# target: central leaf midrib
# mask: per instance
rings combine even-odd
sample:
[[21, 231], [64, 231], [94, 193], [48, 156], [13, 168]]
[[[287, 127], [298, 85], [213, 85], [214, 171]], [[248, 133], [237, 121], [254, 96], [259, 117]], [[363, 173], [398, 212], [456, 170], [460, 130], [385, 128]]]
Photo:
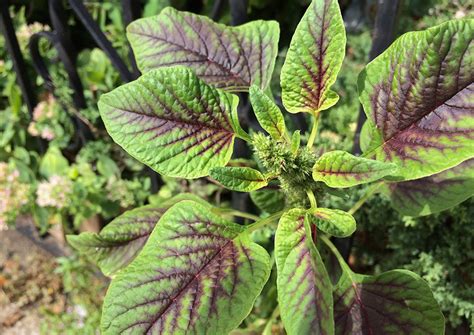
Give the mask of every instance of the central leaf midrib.
[[233, 128], [231, 132], [227, 129], [223, 127], [219, 128], [211, 126], [205, 123], [201, 123], [189, 121], [185, 121], [177, 119], [172, 119], [160, 116], [156, 114], [151, 115], [131, 110], [120, 108], [109, 104], [110, 107], [120, 111], [132, 114], [136, 114], [151, 118], [155, 118], [159, 120], [165, 120], [163, 121], [179, 124], [191, 126], [193, 128], [201, 128], [201, 129], [205, 128], [216, 131], [217, 132], [223, 132], [234, 135]]
[[214, 261], [215, 259], [229, 244], [234, 243], [234, 240], [240, 237], [241, 234], [246, 231], [239, 232], [234, 238], [228, 240], [204, 265], [200, 268], [196, 274], [192, 275], [192, 277], [185, 285], [175, 296], [170, 299], [169, 303], [159, 312], [158, 316], [153, 319], [150, 325], [143, 333], [147, 333], [156, 323], [168, 310], [183, 293], [187, 291], [188, 287], [196, 280], [197, 280], [201, 273], [208, 267], [210, 263]]

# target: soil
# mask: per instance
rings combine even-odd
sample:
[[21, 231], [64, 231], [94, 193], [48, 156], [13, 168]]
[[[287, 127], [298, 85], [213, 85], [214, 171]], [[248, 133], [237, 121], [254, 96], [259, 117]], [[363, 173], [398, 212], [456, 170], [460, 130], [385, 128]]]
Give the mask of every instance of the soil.
[[55, 274], [54, 270], [56, 266], [56, 257], [65, 254], [65, 249], [51, 238], [41, 239], [36, 235], [35, 230], [30, 220], [26, 218], [19, 221], [16, 230], [0, 231], [0, 335], [32, 335], [40, 333], [40, 325], [43, 312], [58, 314], [63, 313], [66, 307], [66, 298], [62, 289], [62, 281], [59, 275]]

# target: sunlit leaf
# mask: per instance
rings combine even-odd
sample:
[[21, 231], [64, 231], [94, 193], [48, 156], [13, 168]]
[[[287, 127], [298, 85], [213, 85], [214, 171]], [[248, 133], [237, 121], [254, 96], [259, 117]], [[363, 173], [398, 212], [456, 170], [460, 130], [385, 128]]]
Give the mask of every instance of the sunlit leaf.
[[108, 224], [98, 233], [85, 232], [78, 235], [67, 235], [67, 241], [72, 247], [92, 260], [97, 264], [105, 275], [110, 276], [130, 263], [138, 254], [145, 244], [158, 221], [167, 209], [178, 202], [184, 200], [190, 200], [199, 201], [199, 198], [191, 194], [181, 194], [158, 205], [149, 205], [137, 208], [126, 212], [118, 217]]
[[330, 334], [334, 332], [332, 286], [327, 272], [321, 257], [312, 240], [307, 236], [311, 236], [309, 223], [305, 219], [306, 211], [302, 209], [292, 209], [281, 217], [275, 237], [275, 254], [278, 273], [277, 283], [280, 312], [286, 330], [289, 335], [310, 334]]
[[219, 167], [217, 168], [213, 168], [210, 172], [210, 176], [220, 183], [225, 187], [231, 190], [243, 192], [248, 192], [256, 190], [266, 186], [267, 182], [266, 178], [257, 170], [247, 167]]
[[282, 114], [278, 106], [274, 103], [272, 99], [266, 95], [262, 90], [255, 86], [252, 86], [249, 91], [250, 95], [250, 99], [254, 112], [259, 123], [265, 131], [266, 131], [270, 134], [272, 138], [277, 139], [287, 136], [285, 122]]
[[230, 120], [231, 111], [237, 108], [238, 101], [237, 97], [214, 88], [204, 83], [189, 69], [181, 67], [158, 69], [147, 73], [134, 82], [129, 83], [101, 96], [99, 103], [100, 112], [110, 136], [131, 155], [160, 173], [171, 177], [194, 178], [206, 176], [212, 167], [225, 166], [231, 157], [235, 133]]
[[457, 165], [463, 161], [474, 156], [474, 56], [473, 48], [474, 28], [474, 20], [458, 20], [447, 22], [424, 31], [407, 33], [398, 39], [383, 53], [368, 65], [359, 78], [360, 99], [364, 107], [371, 130], [367, 130], [370, 143], [364, 145], [366, 156], [382, 161], [396, 163], [400, 168], [398, 172], [400, 180], [416, 179], [434, 174]]
[[281, 83], [283, 104], [290, 113], [309, 112], [313, 113], [328, 109], [337, 103], [339, 96], [330, 89], [335, 82], [344, 58], [346, 41], [344, 24], [337, 0], [313, 0], [297, 27], [292, 39], [281, 74]]
[[271, 268], [269, 256], [265, 249], [252, 242], [242, 226], [224, 220], [210, 211], [208, 206], [189, 201], [182, 201], [172, 207], [163, 215], [142, 251], [134, 261], [114, 278], [108, 290], [104, 303], [101, 327], [103, 334], [134, 333], [139, 334], [227, 334], [239, 325], [248, 314], [269, 276]]
[[346, 237], [352, 235], [356, 229], [356, 221], [352, 215], [344, 211], [336, 209], [322, 208], [317, 208], [308, 212], [311, 223], [315, 224], [317, 228], [326, 233], [332, 236], [341, 238]]
[[321, 181], [331, 187], [340, 188], [350, 187], [361, 184], [372, 182], [391, 174], [397, 170], [397, 166], [390, 163], [386, 163], [355, 156], [345, 151], [330, 151], [322, 155], [317, 161], [313, 169], [313, 179], [317, 181]]
[[182, 65], [193, 68], [200, 78], [213, 85], [235, 91], [247, 90], [253, 84], [265, 89], [269, 83], [273, 70], [278, 49], [279, 27], [277, 21], [267, 21], [259, 20], [235, 27], [231, 27], [216, 23], [206, 17], [187, 12], [181, 12], [169, 7], [163, 10], [159, 15], [134, 21], [127, 27], [127, 35], [134, 52], [138, 66], [143, 73], [159, 67]]

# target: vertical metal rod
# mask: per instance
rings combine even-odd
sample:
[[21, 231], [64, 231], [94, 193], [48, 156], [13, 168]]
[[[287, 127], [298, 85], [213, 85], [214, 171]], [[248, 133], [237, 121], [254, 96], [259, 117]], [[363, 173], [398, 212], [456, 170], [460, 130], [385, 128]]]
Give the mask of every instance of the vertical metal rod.
[[[135, 0], [121, 0], [122, 6], [122, 15], [124, 26], [126, 27], [132, 22], [137, 19], [141, 16], [141, 9], [140, 2]], [[137, 66], [133, 51], [129, 43], [127, 42], [129, 49], [129, 60], [132, 67], [132, 71], [134, 79], [140, 77], [140, 72]]]
[[[392, 42], [394, 38], [398, 11], [401, 6], [401, 0], [378, 0], [378, 8], [375, 21], [372, 46], [369, 55], [369, 61], [372, 60], [385, 50]], [[359, 113], [352, 152], [357, 155], [361, 154], [360, 141], [360, 133], [363, 125], [366, 120], [366, 116], [362, 107], [360, 105]], [[335, 239], [334, 243], [344, 258], [348, 261], [353, 244], [355, 233], [351, 237], [339, 239]]]
[[219, 20], [220, 16], [221, 16], [224, 5], [224, 1], [222, 0], [215, 0], [215, 2], [214, 2], [210, 16], [212, 20], [216, 21]]
[[231, 13], [231, 24], [235, 26], [236, 25], [240, 25], [246, 22], [247, 22], [248, 18], [247, 12], [248, 4], [248, 0], [229, 0], [229, 4]]
[[[401, 6], [401, 0], [378, 0], [378, 8], [375, 21], [372, 45], [369, 55], [369, 62], [379, 55], [393, 42], [396, 25], [397, 15], [398, 11]], [[366, 120], [366, 116], [361, 105], [358, 118], [356, 131], [354, 136], [353, 153], [357, 155], [361, 154], [360, 141], [360, 134], [362, 127]]]
[[133, 74], [130, 72], [126, 65], [105, 35], [100, 29], [98, 25], [93, 19], [82, 2], [79, 0], [69, 0], [69, 4], [77, 16], [94, 40], [103, 51], [107, 54], [113, 65], [118, 71], [123, 81], [128, 82], [133, 80], [134, 78]]
[[0, 28], [5, 38], [6, 47], [8, 52], [12, 58], [14, 70], [16, 74], [16, 78], [17, 82], [20, 87], [23, 97], [28, 109], [30, 116], [32, 116], [33, 110], [36, 105], [36, 99], [31, 84], [31, 79], [28, 75], [26, 65], [22, 54], [19, 45], [8, 9], [8, 1], [2, 0], [0, 3]]

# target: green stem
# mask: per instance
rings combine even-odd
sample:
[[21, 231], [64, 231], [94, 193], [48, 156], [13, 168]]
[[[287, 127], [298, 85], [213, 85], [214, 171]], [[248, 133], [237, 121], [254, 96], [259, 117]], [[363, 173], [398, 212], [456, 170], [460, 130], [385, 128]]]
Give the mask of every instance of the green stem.
[[328, 237], [322, 234], [320, 234], [319, 238], [325, 243], [334, 255], [338, 261], [338, 262], [343, 270], [349, 273], [351, 273], [352, 272], [348, 265], [338, 250]]
[[319, 119], [319, 113], [315, 114], [313, 114], [313, 123], [311, 132], [307, 144], [307, 148], [312, 148], [314, 144], [315, 139], [317, 134]]
[[254, 221], [257, 221], [261, 219], [260, 217], [247, 213], [232, 209], [217, 208], [213, 208], [212, 211], [213, 212], [216, 214], [228, 215], [240, 217], [250, 219]]
[[277, 318], [280, 314], [279, 306], [277, 305], [272, 314], [266, 325], [264, 330], [262, 333], [262, 335], [268, 335], [272, 334], [271, 329], [273, 324]]
[[316, 209], [317, 207], [317, 202], [314, 194], [312, 190], [310, 189], [306, 191], [307, 194], [311, 205], [311, 209]]
[[269, 224], [278, 219], [283, 215], [285, 211], [283, 210], [273, 214], [268, 217], [261, 219], [248, 226], [247, 230], [246, 231], [250, 233], [256, 230], [261, 228], [266, 225]]
[[362, 205], [373, 196], [376, 191], [382, 186], [383, 182], [380, 182], [375, 184], [368, 188], [366, 192], [353, 206], [353, 207], [347, 212], [352, 215], [359, 210]]

